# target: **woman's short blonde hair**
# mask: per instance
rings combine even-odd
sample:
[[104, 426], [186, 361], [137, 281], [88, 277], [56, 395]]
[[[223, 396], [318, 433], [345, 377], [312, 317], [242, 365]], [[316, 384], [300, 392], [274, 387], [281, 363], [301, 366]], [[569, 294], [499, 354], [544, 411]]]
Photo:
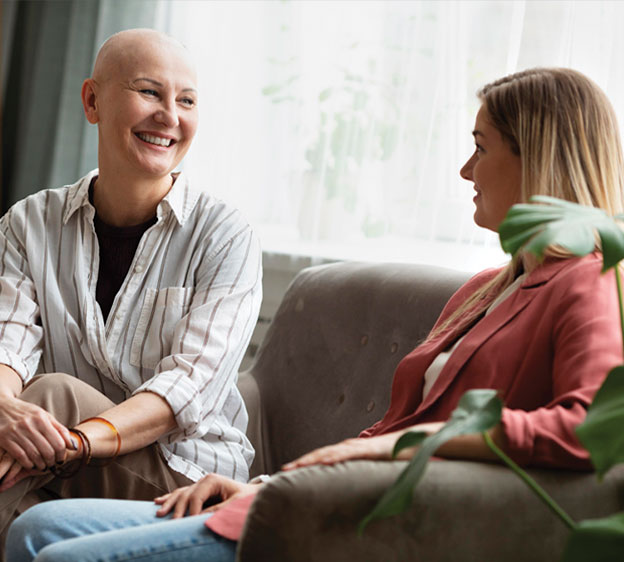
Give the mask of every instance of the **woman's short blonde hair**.
[[[624, 166], [618, 124], [613, 108], [603, 91], [591, 80], [578, 71], [564, 68], [535, 68], [509, 75], [484, 86], [477, 94], [487, 110], [489, 122], [499, 131], [514, 153], [521, 157], [522, 173], [520, 202], [528, 202], [533, 195], [547, 195], [589, 206], [600, 208], [613, 215], [624, 211]], [[473, 325], [496, 296], [509, 286], [521, 271], [533, 269], [538, 263], [529, 256], [520, 256], [512, 261], [489, 282], [474, 293], [441, 325], [437, 326], [428, 338], [432, 338], [449, 329], [463, 332]], [[570, 253], [559, 247], [551, 247], [546, 251], [549, 256], [556, 258], [570, 257]]]

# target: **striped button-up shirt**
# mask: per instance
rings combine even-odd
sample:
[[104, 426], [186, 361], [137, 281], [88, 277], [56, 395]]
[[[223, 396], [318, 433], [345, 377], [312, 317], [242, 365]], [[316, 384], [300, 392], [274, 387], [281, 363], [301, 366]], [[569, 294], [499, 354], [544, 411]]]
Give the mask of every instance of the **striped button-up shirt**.
[[65, 372], [80, 378], [118, 403], [139, 392], [150, 391], [166, 399], [174, 414], [178, 427], [158, 441], [170, 467], [195, 481], [208, 472], [216, 472], [244, 482], [254, 453], [245, 433], [248, 415], [236, 386], [237, 371], [254, 327], [261, 299], [261, 254], [258, 240], [239, 212], [208, 194], [192, 190], [184, 174], [179, 175], [173, 186], [157, 207], [157, 222], [143, 234], [129, 270], [105, 323], [96, 299], [99, 252], [93, 221], [95, 210], [87, 198], [90, 181], [97, 173], [96, 169], [72, 186], [41, 191], [17, 203], [0, 220], [0, 362], [10, 366], [27, 382], [36, 372]]

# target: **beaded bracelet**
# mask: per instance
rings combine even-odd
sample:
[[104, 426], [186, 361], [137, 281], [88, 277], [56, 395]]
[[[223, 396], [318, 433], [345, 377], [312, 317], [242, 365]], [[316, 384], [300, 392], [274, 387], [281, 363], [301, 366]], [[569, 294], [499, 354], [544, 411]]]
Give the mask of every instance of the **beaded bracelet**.
[[100, 417], [91, 417], [80, 422], [81, 424], [86, 423], [92, 421], [96, 421], [102, 423], [106, 425], [114, 432], [117, 439], [117, 445], [116, 449], [114, 453], [106, 463], [98, 466], [106, 466], [111, 463], [116, 459], [120, 452], [122, 444], [121, 436], [114, 424], [104, 418]]
[[[72, 435], [76, 436], [80, 443], [82, 452], [80, 462], [65, 463], [59, 467], [55, 466], [50, 467], [50, 471], [57, 477], [61, 479], [67, 479], [72, 477], [91, 461], [91, 444], [85, 433], [75, 428], [69, 431]], [[74, 464], [75, 464], [75, 468], [66, 468]]]
[[83, 453], [79, 469], [80, 469], [89, 464], [91, 460], [92, 453], [92, 449], [90, 441], [86, 434], [82, 431], [76, 428], [72, 428], [71, 432], [75, 433], [81, 439], [83, 446]]

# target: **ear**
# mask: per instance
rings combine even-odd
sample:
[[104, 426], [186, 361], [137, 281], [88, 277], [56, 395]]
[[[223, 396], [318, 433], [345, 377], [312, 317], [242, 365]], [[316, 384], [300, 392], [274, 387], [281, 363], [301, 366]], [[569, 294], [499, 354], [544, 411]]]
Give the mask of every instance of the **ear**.
[[87, 119], [91, 124], [95, 124], [99, 121], [97, 97], [96, 91], [97, 85], [92, 78], [89, 78], [84, 81], [82, 86], [81, 95], [84, 111]]

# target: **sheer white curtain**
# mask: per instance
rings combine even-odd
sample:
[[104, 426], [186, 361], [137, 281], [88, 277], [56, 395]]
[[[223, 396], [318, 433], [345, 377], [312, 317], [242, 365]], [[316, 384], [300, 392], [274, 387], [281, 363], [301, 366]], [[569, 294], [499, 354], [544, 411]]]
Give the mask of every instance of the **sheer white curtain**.
[[472, 185], [460, 179], [457, 171], [473, 150], [471, 132], [478, 107], [475, 91], [488, 81], [517, 70], [535, 66], [569, 66], [581, 70], [598, 82], [607, 92], [624, 120], [624, 46], [620, 27], [624, 14], [624, 2], [512, 1], [304, 1], [177, 1], [171, 3], [170, 31], [184, 41], [197, 56], [200, 69], [201, 121], [198, 137], [184, 164], [188, 173], [207, 190], [238, 205], [261, 234], [265, 250], [303, 255], [426, 262], [474, 270], [503, 261], [496, 237], [473, 225]]

